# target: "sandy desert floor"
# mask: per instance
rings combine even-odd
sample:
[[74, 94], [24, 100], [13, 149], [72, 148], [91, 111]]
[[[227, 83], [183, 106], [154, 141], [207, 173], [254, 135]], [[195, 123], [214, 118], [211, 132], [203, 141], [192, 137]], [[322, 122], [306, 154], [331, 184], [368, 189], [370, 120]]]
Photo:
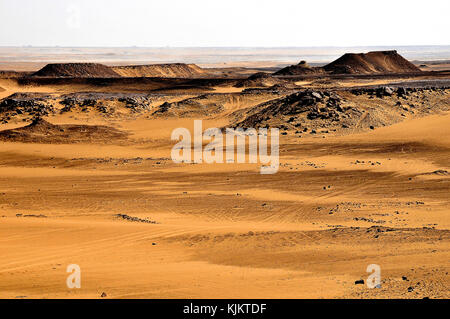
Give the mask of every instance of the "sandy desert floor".
[[[191, 128], [197, 116], [180, 118], [166, 117], [106, 118], [97, 114], [78, 111], [44, 117], [48, 122], [56, 124], [110, 125], [128, 133], [131, 140], [69, 143], [2, 141], [0, 147], [0, 298], [100, 298], [103, 292], [109, 298], [448, 298], [450, 283], [450, 112], [444, 110], [427, 115], [406, 117], [403, 121], [371, 130], [357, 130], [353, 134], [305, 135], [300, 139], [293, 134], [280, 135], [280, 168], [277, 174], [261, 175], [257, 164], [174, 164], [170, 158], [172, 130], [177, 127]], [[66, 93], [101, 90], [96, 87], [50, 86], [21, 86], [12, 80], [0, 80], [0, 99], [16, 92]], [[262, 94], [254, 97], [227, 103], [222, 113], [204, 119], [204, 127], [221, 127], [231, 122], [234, 113], [270, 99]], [[354, 282], [369, 277], [366, 269], [371, 263], [381, 266], [381, 288], [371, 289]], [[81, 267], [81, 289], [68, 289], [66, 267], [75, 263]], [[214, 92], [239, 94], [242, 89], [220, 85]], [[21, 127], [29, 122], [14, 121], [0, 125], [0, 130]], [[168, 101], [179, 101], [197, 94], [173, 95]], [[339, 87], [359, 86], [365, 83], [351, 81], [339, 83]], [[443, 97], [448, 103], [448, 90]]]

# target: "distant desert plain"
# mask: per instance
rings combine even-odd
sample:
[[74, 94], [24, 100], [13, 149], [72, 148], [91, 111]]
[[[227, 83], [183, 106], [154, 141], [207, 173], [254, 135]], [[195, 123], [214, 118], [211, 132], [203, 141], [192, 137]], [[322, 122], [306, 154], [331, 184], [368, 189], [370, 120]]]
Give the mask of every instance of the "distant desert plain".
[[[287, 56], [264, 53], [252, 62], [252, 52], [233, 51], [229, 56], [242, 55], [220, 64], [221, 55], [211, 49], [208, 58], [189, 51], [176, 62], [178, 52], [168, 48], [147, 58], [145, 53], [127, 55], [124, 48], [115, 56], [93, 54], [89, 61], [79, 60], [89, 49], [61, 53], [56, 60], [50, 49], [1, 48], [0, 70], [0, 298], [423, 298], [450, 298], [450, 58], [442, 53], [433, 61], [418, 57], [406, 59], [400, 48], [343, 52], [331, 60], [328, 55], [314, 61], [300, 55], [292, 63], [293, 48]], [[202, 120], [203, 128], [279, 128], [279, 170], [273, 174], [260, 174], [260, 163], [176, 163], [171, 159], [173, 129], [186, 128], [193, 132], [194, 120]], [[69, 288], [67, 266], [76, 264], [81, 270], [81, 288]], [[368, 265], [379, 265], [381, 282], [374, 288], [368, 288]]]

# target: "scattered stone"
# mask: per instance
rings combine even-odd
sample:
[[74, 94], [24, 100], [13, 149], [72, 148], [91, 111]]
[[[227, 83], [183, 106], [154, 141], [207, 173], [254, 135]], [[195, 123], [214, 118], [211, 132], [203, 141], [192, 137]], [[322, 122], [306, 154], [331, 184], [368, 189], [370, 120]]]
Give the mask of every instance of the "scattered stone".
[[317, 99], [320, 100], [322, 99], [322, 95], [320, 93], [316, 92], [312, 92], [311, 95], [312, 96]]
[[146, 218], [147, 219], [142, 219], [137, 217], [133, 217], [125, 214], [116, 214], [116, 217], [131, 221], [136, 222], [146, 223], [157, 224], [157, 222], [155, 221], [150, 220]]
[[28, 217], [41, 218], [45, 218], [48, 216], [41, 214], [38, 215], [34, 214], [24, 214], [18, 213], [20, 214], [16, 214], [16, 217]]

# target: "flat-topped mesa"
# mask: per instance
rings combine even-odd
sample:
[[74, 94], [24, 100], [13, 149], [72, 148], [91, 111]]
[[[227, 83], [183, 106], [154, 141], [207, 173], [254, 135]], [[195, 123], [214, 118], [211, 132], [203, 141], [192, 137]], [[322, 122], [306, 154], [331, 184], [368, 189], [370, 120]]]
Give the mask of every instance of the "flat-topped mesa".
[[67, 77], [90, 78], [100, 78], [121, 77], [109, 67], [105, 65], [97, 63], [52, 63], [48, 64], [38, 71], [32, 74], [32, 76], [37, 77]]
[[384, 73], [406, 73], [421, 72], [421, 70], [413, 64], [398, 54], [396, 50], [389, 50], [387, 51], [373, 51], [366, 53], [347, 53], [336, 60], [324, 66], [323, 69], [328, 72], [334, 74], [361, 74]]
[[207, 71], [203, 69], [195, 64], [175, 63], [171, 63], [169, 64], [159, 64], [139, 65], [121, 66], [117, 66], [111, 67], [114, 71], [123, 77], [157, 77], [180, 78], [199, 77], [203, 77], [207, 75]]

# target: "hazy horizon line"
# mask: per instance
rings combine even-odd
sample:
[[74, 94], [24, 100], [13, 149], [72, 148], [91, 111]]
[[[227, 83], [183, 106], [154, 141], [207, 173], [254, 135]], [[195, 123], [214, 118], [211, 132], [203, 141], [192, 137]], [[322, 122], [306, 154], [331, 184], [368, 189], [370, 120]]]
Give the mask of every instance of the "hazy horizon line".
[[324, 46], [136, 46], [88, 46], [90, 45], [82, 46], [62, 46], [56, 45], [52, 46], [44, 45], [0, 45], [0, 48], [162, 48], [166, 49], [175, 48], [196, 48], [200, 49], [207, 48], [229, 48], [272, 49], [282, 49], [311, 48], [357, 48], [384, 47], [390, 47], [394, 48], [398, 47], [402, 48], [407, 47], [450, 47], [450, 44], [441, 45], [429, 44], [419, 44], [415, 45], [363, 45], [341, 46], [326, 45]]

